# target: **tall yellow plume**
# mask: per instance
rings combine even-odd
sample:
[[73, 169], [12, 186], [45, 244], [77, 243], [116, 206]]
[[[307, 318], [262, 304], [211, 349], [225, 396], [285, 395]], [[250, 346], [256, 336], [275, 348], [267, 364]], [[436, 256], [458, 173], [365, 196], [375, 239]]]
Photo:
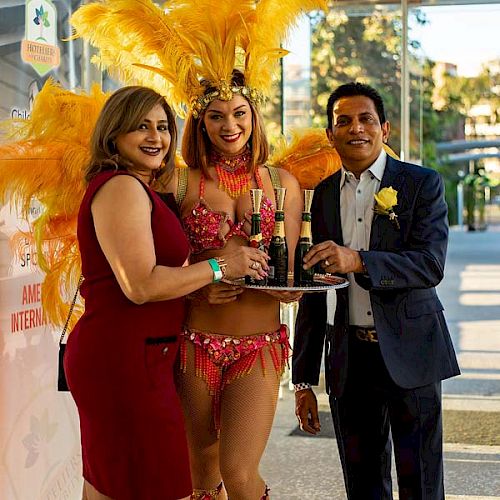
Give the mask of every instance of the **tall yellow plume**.
[[256, 7], [253, 22], [248, 24], [248, 42], [244, 49], [247, 55], [247, 62], [245, 70], [248, 85], [260, 89], [267, 89], [278, 66], [279, 59], [285, 56], [289, 52], [280, 47], [286, 45], [287, 37], [301, 15], [313, 10], [319, 10], [328, 11], [328, 5], [327, 0], [288, 0], [280, 2], [273, 0], [258, 0]]

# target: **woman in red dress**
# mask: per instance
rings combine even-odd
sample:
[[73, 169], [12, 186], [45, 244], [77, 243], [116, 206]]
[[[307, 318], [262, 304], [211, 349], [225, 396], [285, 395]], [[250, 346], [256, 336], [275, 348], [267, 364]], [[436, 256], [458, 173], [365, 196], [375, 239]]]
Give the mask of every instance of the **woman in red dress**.
[[91, 160], [86, 175], [88, 187], [81, 205], [78, 220], [78, 235], [84, 280], [81, 286], [81, 294], [85, 300], [85, 312], [69, 337], [65, 358], [65, 368], [69, 386], [78, 408], [80, 420], [84, 483], [83, 498], [87, 500], [174, 500], [188, 497], [192, 491], [183, 418], [173, 379], [173, 367], [184, 317], [184, 296], [224, 276], [232, 279], [246, 275], [263, 276], [267, 267], [265, 255], [254, 248], [240, 247], [222, 259], [209, 259], [187, 266], [189, 246], [178, 218], [148, 186], [165, 169], [172, 169], [176, 142], [175, 120], [170, 108], [161, 95], [146, 87], [125, 87], [114, 93], [106, 103], [97, 122], [91, 142]]

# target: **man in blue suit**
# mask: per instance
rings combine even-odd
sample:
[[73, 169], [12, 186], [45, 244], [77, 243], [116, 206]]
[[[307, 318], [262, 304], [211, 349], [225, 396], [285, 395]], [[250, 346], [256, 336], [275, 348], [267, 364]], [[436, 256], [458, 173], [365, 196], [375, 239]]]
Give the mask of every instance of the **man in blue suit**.
[[342, 169], [319, 184], [315, 190], [312, 207], [313, 247], [304, 259], [304, 267], [319, 266], [329, 273], [347, 275], [351, 286], [337, 291], [334, 312], [331, 297], [321, 293], [305, 294], [300, 303], [293, 352], [293, 380], [296, 392], [296, 413], [303, 430], [314, 434], [320, 431], [316, 398], [310, 386], [318, 385], [323, 347], [325, 351], [325, 375], [348, 498], [352, 500], [392, 499], [391, 454], [393, 445], [401, 500], [444, 500], [442, 436], [441, 380], [460, 374], [457, 361], [435, 287], [443, 278], [448, 235], [447, 214], [442, 179], [436, 171], [392, 159], [382, 147], [389, 137], [390, 126], [385, 116], [383, 101], [375, 89], [359, 83], [349, 83], [338, 88], [331, 94], [327, 107], [328, 124], [327, 135], [342, 160]]

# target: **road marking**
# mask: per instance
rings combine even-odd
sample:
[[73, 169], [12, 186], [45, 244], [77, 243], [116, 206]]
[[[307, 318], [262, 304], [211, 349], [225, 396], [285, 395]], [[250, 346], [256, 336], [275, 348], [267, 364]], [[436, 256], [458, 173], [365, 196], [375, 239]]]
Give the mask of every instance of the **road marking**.
[[[458, 495], [454, 495], [446, 494], [446, 499], [449, 500], [499, 500], [500, 498], [500, 497], [496, 496], [480, 496]], [[399, 496], [397, 492], [393, 492], [393, 494], [394, 500], [398, 500]]]
[[500, 380], [500, 373], [489, 373], [469, 372], [465, 372], [467, 373], [463, 373], [456, 378], [459, 379], [466, 379], [487, 380]]
[[496, 445], [491, 446], [487, 445], [474, 445], [470, 444], [450, 443], [444, 443], [444, 449], [445, 453], [450, 453], [454, 452], [463, 453], [473, 454], [494, 455], [500, 455], [500, 446]]
[[458, 462], [471, 463], [492, 464], [500, 464], [500, 460], [490, 460], [470, 459], [464, 459], [446, 458], [445, 456], [445, 462]]

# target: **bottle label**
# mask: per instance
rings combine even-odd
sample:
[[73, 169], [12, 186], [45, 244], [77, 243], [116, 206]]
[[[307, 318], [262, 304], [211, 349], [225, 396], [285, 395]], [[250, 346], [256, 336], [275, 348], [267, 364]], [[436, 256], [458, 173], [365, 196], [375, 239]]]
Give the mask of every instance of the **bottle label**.
[[249, 246], [253, 247], [254, 248], [260, 248], [263, 237], [262, 239], [262, 234], [260, 233], [256, 234], [249, 237]]
[[269, 265], [268, 276], [268, 280], [274, 280], [275, 276], [275, 267], [273, 265]]
[[305, 221], [303, 220], [301, 225], [300, 238], [301, 239], [306, 239], [312, 241], [311, 222], [309, 221]]
[[285, 237], [285, 228], [284, 221], [275, 221], [275, 225], [274, 229], [273, 236], [275, 236], [283, 238]]

